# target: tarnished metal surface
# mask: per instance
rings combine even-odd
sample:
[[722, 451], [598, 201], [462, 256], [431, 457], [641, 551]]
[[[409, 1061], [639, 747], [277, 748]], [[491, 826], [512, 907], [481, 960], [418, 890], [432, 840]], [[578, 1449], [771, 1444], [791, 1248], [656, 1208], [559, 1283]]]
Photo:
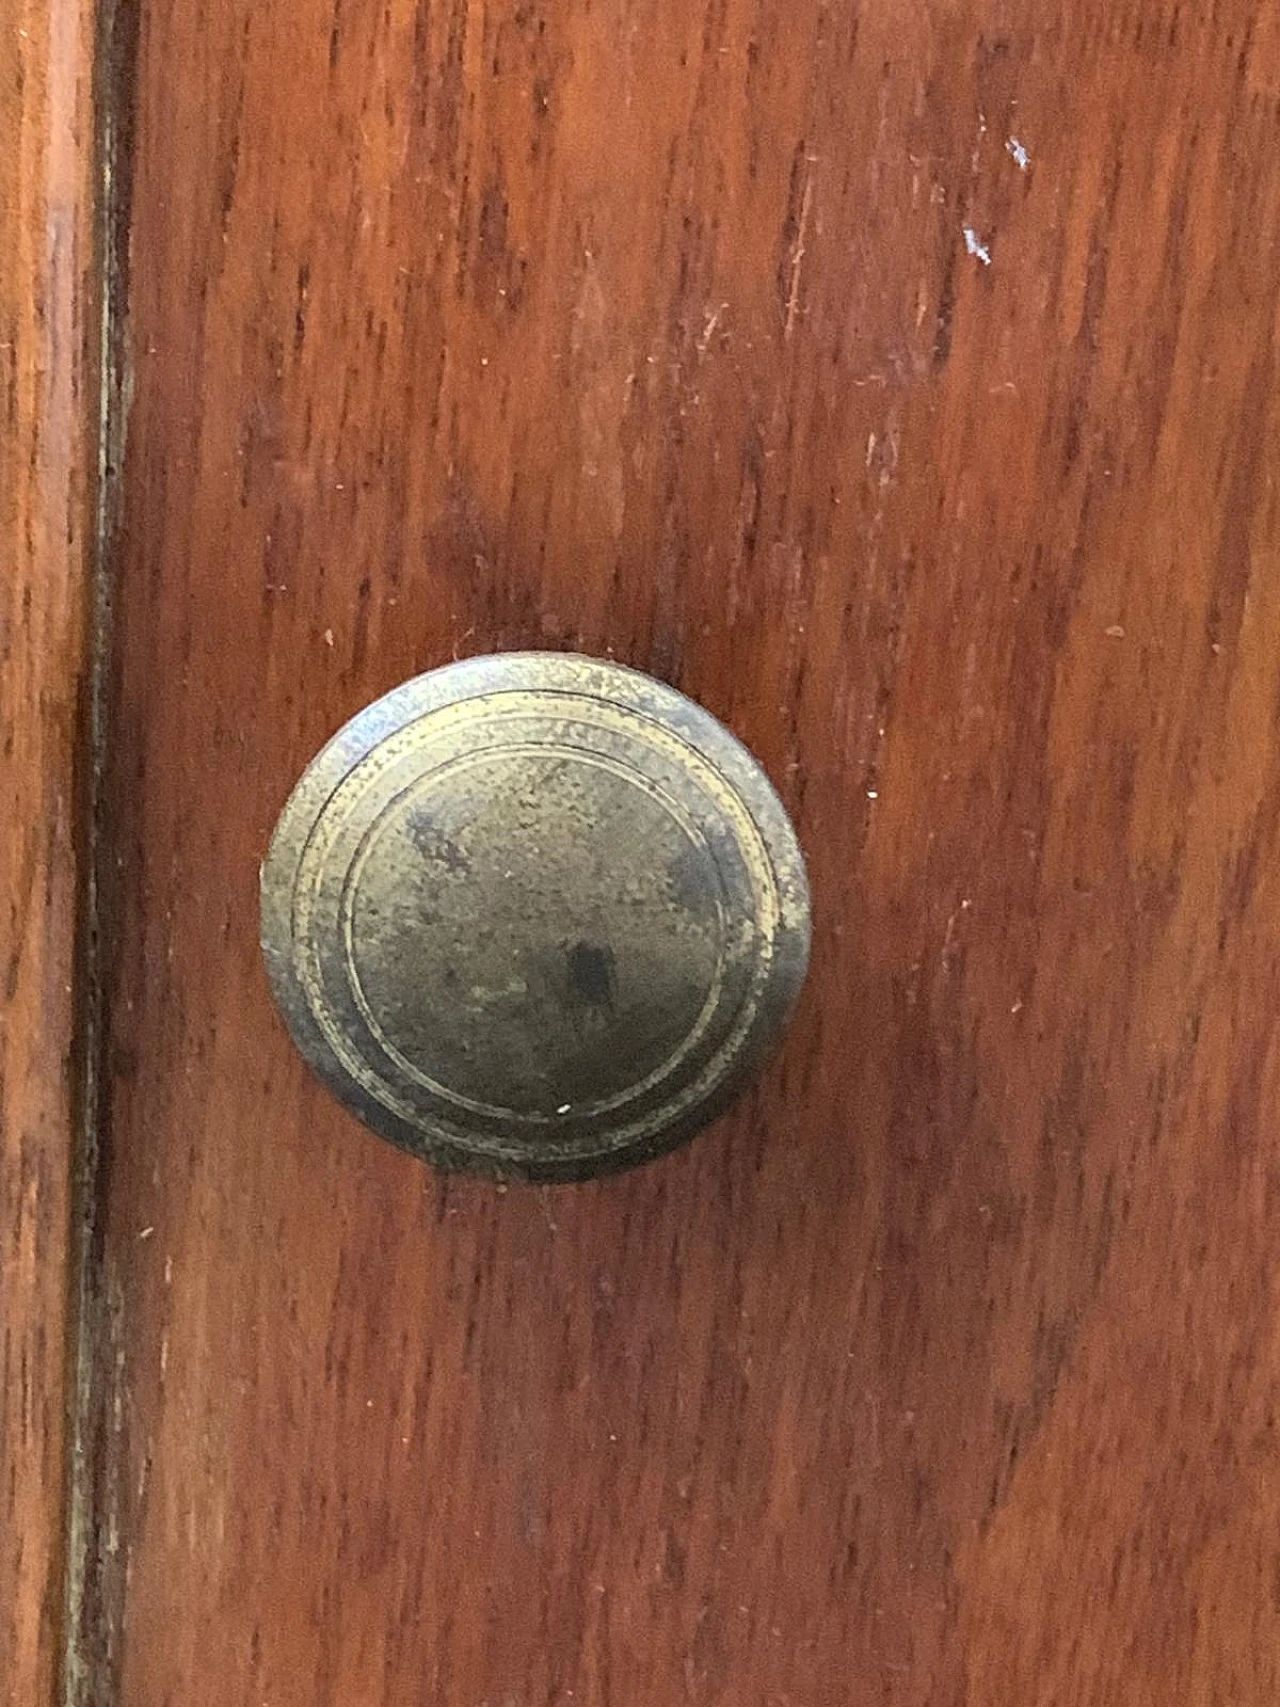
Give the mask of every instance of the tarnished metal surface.
[[273, 989], [298, 1046], [335, 1093], [375, 1131], [436, 1164], [536, 1180], [572, 1180], [647, 1160], [692, 1134], [728, 1103], [778, 1034], [805, 974], [810, 912], [802, 857], [787, 815], [755, 760], [711, 715], [666, 685], [614, 664], [565, 654], [512, 653], [459, 662], [406, 683], [353, 718], [308, 767], [281, 816], [262, 875], [262, 941]]

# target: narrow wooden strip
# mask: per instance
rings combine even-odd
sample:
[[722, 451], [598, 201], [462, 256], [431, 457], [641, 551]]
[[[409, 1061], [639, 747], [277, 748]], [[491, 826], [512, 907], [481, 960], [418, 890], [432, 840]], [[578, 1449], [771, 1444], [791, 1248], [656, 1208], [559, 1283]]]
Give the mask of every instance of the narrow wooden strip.
[[89, 674], [95, 422], [93, 0], [15, 0], [0, 31], [0, 607], [0, 1700], [8, 1707], [45, 1707], [58, 1697], [65, 1555], [67, 1396], [71, 1351], [72, 1200], [78, 1079], [76, 953], [83, 865], [84, 762]]

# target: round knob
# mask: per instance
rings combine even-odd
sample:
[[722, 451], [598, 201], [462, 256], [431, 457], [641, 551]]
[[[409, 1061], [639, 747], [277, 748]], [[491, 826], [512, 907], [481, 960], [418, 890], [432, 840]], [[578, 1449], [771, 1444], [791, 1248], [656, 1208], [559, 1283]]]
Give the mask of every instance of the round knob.
[[458, 662], [405, 683], [355, 716], [308, 766], [281, 815], [262, 874], [262, 942], [273, 990], [296, 1043], [330, 1088], [373, 1130], [436, 1164], [532, 1180], [576, 1180], [653, 1158], [692, 1134], [729, 1103], [780, 1031], [806, 972], [810, 911], [803, 859], [788, 817], [756, 760], [712, 715], [666, 685], [612, 663], [561, 654], [510, 653]]

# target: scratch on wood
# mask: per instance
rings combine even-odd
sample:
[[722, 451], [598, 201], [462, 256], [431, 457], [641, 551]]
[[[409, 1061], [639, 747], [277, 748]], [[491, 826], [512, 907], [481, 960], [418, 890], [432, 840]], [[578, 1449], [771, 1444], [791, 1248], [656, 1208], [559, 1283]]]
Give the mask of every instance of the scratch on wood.
[[790, 282], [786, 310], [784, 337], [789, 340], [792, 334], [798, 309], [801, 269], [806, 250], [806, 237], [812, 197], [812, 174], [806, 169], [805, 179], [795, 241], [790, 262]]

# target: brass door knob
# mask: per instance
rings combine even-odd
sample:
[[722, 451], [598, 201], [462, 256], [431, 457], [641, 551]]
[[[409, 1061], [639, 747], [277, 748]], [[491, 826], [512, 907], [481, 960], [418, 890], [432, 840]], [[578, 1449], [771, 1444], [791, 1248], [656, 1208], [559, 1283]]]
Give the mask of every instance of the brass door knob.
[[407, 682], [355, 716], [310, 764], [283, 810], [262, 873], [262, 943], [273, 989], [296, 1044], [333, 1091], [373, 1130], [436, 1164], [531, 1180], [574, 1180], [649, 1160], [692, 1134], [729, 1103], [781, 1029], [806, 972], [810, 907], [803, 858], [788, 816], [755, 759], [712, 715], [668, 686], [612, 663], [563, 654], [509, 653], [459, 662]]

